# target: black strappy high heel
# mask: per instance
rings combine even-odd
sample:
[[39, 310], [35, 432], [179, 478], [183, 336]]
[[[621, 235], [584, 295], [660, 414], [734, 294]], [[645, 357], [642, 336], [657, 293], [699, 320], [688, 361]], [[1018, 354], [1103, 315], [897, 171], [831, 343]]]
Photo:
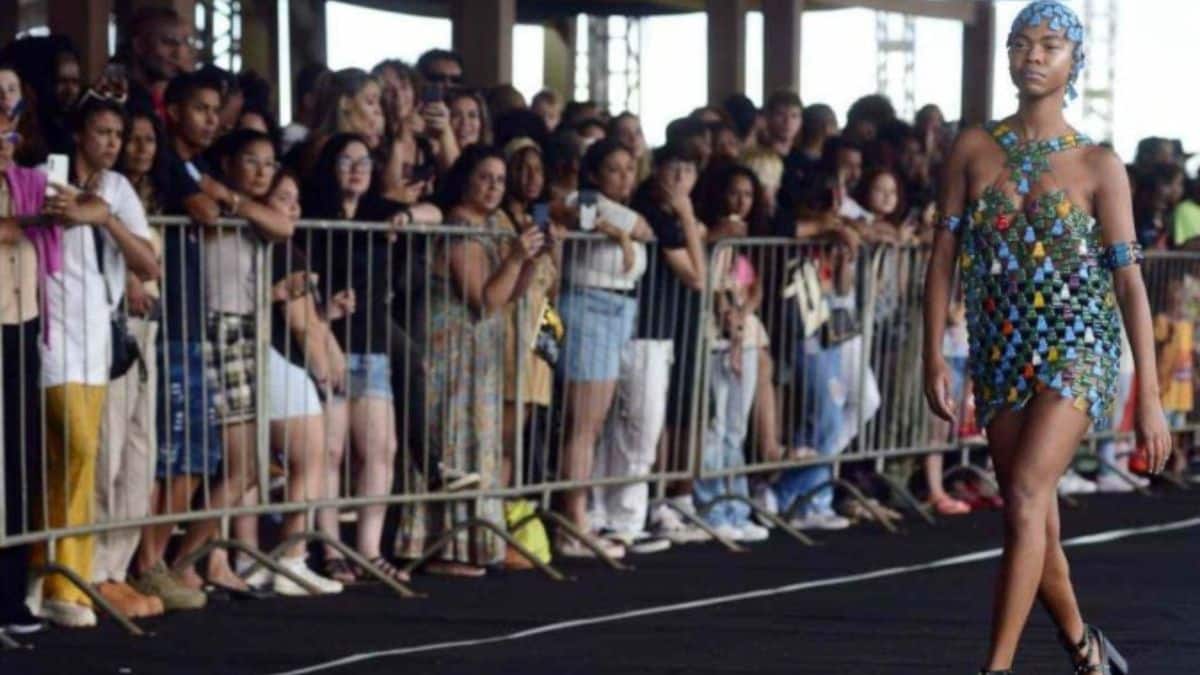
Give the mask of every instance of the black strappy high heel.
[[[1060, 641], [1069, 653], [1075, 675], [1128, 675], [1129, 671], [1127, 662], [1116, 649], [1108, 638], [1096, 627], [1085, 624], [1084, 636], [1077, 643], [1060, 631], [1059, 636]], [[1098, 650], [1100, 664], [1089, 664], [1094, 650]]]

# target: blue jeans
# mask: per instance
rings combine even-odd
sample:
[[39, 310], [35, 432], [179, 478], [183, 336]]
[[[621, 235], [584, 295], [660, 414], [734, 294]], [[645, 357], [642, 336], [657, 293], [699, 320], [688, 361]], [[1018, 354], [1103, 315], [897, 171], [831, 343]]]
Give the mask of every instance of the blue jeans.
[[[726, 350], [712, 351], [709, 384], [713, 415], [705, 434], [702, 452], [702, 467], [705, 472], [739, 468], [745, 465], [743, 450], [757, 379], [758, 352], [754, 349], [743, 349], [741, 356], [741, 376], [735, 375], [730, 364], [730, 352]], [[747, 476], [740, 475], [694, 481], [693, 489], [697, 503], [705, 503], [723, 495], [749, 496]], [[708, 523], [715, 527], [725, 525], [740, 527], [749, 521], [750, 509], [745, 503], [736, 501], [722, 501], [704, 515]]]
[[[812, 337], [808, 343], [802, 338], [797, 340], [794, 363], [798, 365], [795, 380], [801, 384], [805, 407], [790, 434], [793, 447], [806, 446], [812, 447], [823, 457], [833, 456], [837, 450], [836, 443], [842, 432], [844, 402], [838, 402], [833, 395], [833, 382], [841, 382], [840, 348], [821, 349]], [[832, 478], [832, 466], [827, 464], [784, 471], [774, 487], [781, 510], [788, 508], [794, 500]], [[797, 516], [832, 512], [833, 486], [827, 486], [814, 494], [804, 507], [796, 511]]]

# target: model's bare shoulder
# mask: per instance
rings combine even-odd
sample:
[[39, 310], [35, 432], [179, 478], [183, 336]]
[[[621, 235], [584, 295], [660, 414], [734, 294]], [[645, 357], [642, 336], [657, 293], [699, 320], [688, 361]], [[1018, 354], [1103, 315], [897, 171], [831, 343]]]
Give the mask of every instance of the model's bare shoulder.
[[1083, 161], [1094, 178], [1097, 188], [1101, 190], [1118, 186], [1123, 186], [1128, 189], [1128, 175], [1126, 166], [1118, 154], [1111, 148], [1098, 145], [1088, 147], [1084, 150]]

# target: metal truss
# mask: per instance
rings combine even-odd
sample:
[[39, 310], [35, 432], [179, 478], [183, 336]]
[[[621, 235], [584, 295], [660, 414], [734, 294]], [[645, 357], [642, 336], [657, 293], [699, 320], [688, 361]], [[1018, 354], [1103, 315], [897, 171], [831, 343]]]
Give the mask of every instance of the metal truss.
[[876, 65], [877, 91], [891, 99], [901, 117], [911, 119], [916, 112], [915, 89], [915, 17], [908, 15], [876, 11]]
[[1084, 24], [1087, 28], [1086, 45], [1088, 63], [1085, 69], [1081, 91], [1083, 107], [1084, 125], [1089, 134], [1098, 140], [1112, 142], [1114, 133], [1116, 52], [1118, 17], [1117, 0], [1084, 0]]

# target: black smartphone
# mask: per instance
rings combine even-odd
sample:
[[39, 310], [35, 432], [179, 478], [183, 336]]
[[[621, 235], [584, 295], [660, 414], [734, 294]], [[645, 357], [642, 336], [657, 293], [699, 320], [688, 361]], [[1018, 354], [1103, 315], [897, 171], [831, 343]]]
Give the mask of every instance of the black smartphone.
[[425, 83], [422, 89], [421, 100], [423, 104], [429, 104], [443, 101], [443, 90], [441, 84]]
[[532, 219], [535, 225], [543, 234], [548, 233], [550, 221], [549, 204], [544, 202], [540, 202], [533, 205], [532, 212]]

